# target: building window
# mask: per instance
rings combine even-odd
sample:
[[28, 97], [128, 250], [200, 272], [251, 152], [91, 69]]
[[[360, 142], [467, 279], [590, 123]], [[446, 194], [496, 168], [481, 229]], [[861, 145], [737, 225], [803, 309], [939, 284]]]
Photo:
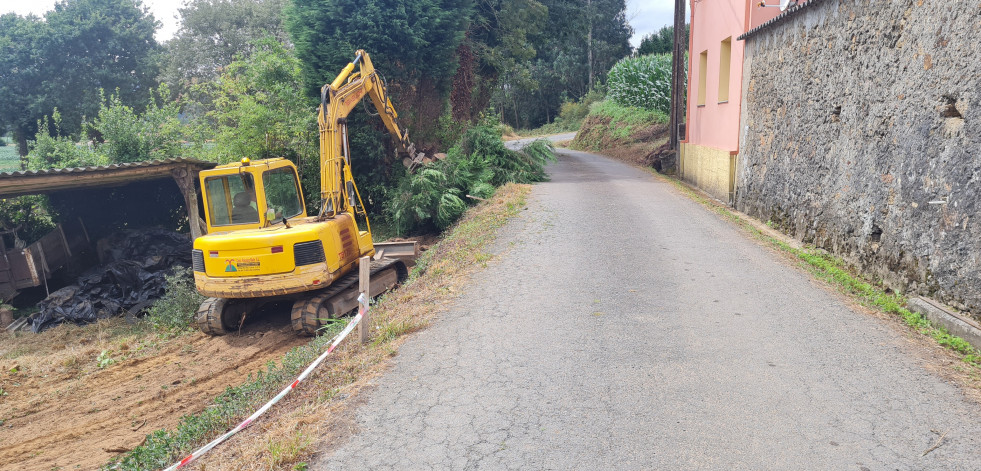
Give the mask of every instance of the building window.
[[730, 36], [721, 42], [720, 53], [719, 85], [718, 96], [718, 103], [729, 102], [730, 70], [731, 46], [732, 38]]
[[699, 62], [699, 69], [698, 71], [699, 79], [697, 101], [697, 106], [703, 106], [706, 104], [707, 64], [707, 50], [700, 53]]

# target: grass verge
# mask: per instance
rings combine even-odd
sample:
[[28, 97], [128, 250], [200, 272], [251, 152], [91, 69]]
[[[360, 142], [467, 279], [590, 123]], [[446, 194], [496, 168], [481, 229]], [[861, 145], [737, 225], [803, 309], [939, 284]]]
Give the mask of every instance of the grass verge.
[[[331, 431], [329, 416], [369, 378], [381, 371], [386, 360], [395, 354], [405, 335], [425, 327], [464, 284], [472, 273], [493, 257], [484, 250], [496, 236], [497, 230], [524, 207], [531, 185], [508, 184], [498, 189], [492, 198], [469, 210], [459, 222], [448, 231], [446, 237], [421, 256], [403, 287], [381, 296], [372, 307], [369, 326], [374, 335], [371, 342], [363, 347], [349, 340], [340, 348], [301, 386], [260, 420], [262, 426], [247, 429], [202, 460], [208, 469], [249, 469], [261, 462], [275, 469], [306, 469], [304, 462]], [[278, 365], [271, 363], [266, 369], [239, 386], [229, 388], [201, 413], [183, 417], [176, 429], [154, 431], [148, 435], [143, 445], [107, 464], [102, 468], [129, 470], [158, 469], [171, 464], [241, 420], [286, 385], [328, 346], [333, 335], [343, 327], [339, 324], [309, 343], [290, 350]]]
[[836, 287], [840, 291], [857, 299], [863, 304], [900, 317], [906, 325], [921, 334], [931, 337], [944, 347], [959, 355], [963, 361], [974, 368], [976, 372], [981, 371], [981, 352], [962, 338], [952, 335], [944, 328], [935, 326], [922, 316], [906, 308], [907, 298], [897, 293], [889, 293], [880, 285], [867, 280], [853, 270], [841, 259], [810, 247], [796, 248], [763, 232], [742, 217], [727, 208], [708, 199], [677, 179], [661, 175], [651, 170], [658, 177], [673, 184], [690, 198], [749, 232], [755, 237], [773, 247], [798, 259], [803, 266], [814, 275]]

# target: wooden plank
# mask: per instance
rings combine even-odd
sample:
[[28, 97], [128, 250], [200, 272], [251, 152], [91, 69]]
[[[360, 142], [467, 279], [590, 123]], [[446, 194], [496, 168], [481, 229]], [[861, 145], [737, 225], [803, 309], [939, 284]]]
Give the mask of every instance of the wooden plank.
[[67, 237], [66, 236], [62, 225], [58, 223], [57, 228], [57, 232], [60, 234], [64, 249], [66, 253], [66, 257], [70, 259], [72, 257], [72, 253], [70, 245]]
[[[17, 249], [6, 252], [6, 256], [9, 266], [13, 284], [17, 289], [34, 286], [30, 273], [30, 269], [26, 256], [22, 250]], [[23, 282], [27, 280], [27, 285]]]
[[419, 256], [419, 252], [418, 241], [403, 241], [401, 242], [379, 242], [373, 244], [376, 254], [376, 259], [384, 257], [403, 259], [413, 259]]
[[41, 238], [36, 244], [39, 249], [44, 267], [44, 272], [50, 277], [51, 273], [66, 265], [68, 261], [68, 253], [60, 232], [57, 230], [50, 232]]

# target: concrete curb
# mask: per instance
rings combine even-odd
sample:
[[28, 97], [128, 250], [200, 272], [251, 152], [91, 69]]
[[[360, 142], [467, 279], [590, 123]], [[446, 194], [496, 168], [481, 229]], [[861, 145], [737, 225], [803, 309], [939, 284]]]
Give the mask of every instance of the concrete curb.
[[924, 316], [935, 325], [944, 327], [951, 334], [962, 338], [976, 348], [981, 349], [981, 327], [978, 323], [955, 312], [938, 302], [924, 297], [915, 297], [908, 300], [908, 305], [911, 310]]

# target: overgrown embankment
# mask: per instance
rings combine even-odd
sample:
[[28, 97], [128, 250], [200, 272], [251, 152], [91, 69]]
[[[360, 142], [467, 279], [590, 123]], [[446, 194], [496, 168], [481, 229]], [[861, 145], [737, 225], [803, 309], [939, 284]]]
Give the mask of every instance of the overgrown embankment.
[[671, 55], [664, 54], [626, 58], [616, 63], [609, 72], [607, 99], [590, 105], [588, 114], [571, 146], [575, 149], [598, 152], [631, 162], [660, 169], [654, 158], [655, 151], [666, 142], [668, 135], [668, 113], [670, 109], [670, 90]]
[[668, 117], [663, 112], [634, 107], [620, 105], [610, 100], [594, 103], [570, 147], [574, 149], [601, 153], [623, 160], [647, 166], [652, 164], [651, 157], [655, 150], [666, 142]]

